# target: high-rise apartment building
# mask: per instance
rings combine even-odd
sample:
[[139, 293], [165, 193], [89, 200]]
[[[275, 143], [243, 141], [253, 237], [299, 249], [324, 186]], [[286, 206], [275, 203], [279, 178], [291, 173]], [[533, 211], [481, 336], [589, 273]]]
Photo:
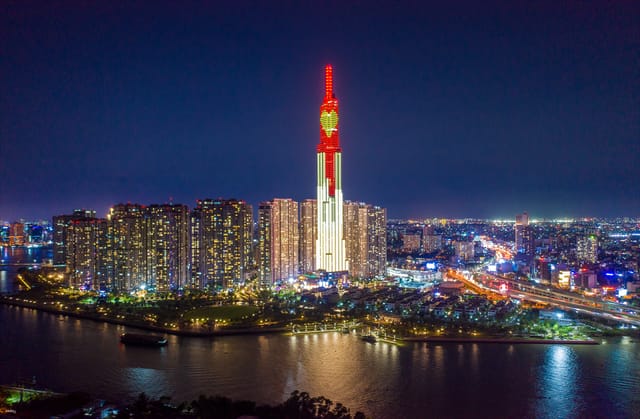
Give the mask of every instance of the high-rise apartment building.
[[53, 265], [64, 265], [66, 262], [66, 245], [68, 228], [72, 220], [91, 219], [96, 217], [96, 212], [93, 210], [84, 210], [77, 209], [71, 214], [54, 216], [52, 221], [53, 227]]
[[576, 257], [579, 262], [596, 263], [598, 254], [598, 243], [596, 235], [592, 234], [587, 236], [578, 238], [577, 240], [576, 253]]
[[124, 291], [150, 286], [152, 274], [148, 252], [150, 248], [148, 214], [145, 206], [137, 204], [118, 204], [111, 208], [108, 217], [108, 233], [111, 243], [113, 270], [112, 287], [117, 290]]
[[298, 274], [299, 264], [299, 240], [298, 203], [290, 199], [277, 199], [261, 203], [259, 209], [259, 269], [260, 280], [265, 285], [270, 285], [278, 281], [294, 278]]
[[368, 231], [369, 237], [368, 260], [367, 264], [369, 276], [383, 275], [386, 273], [387, 251], [387, 245], [386, 241], [387, 235], [387, 216], [386, 209], [378, 206], [372, 206], [369, 210], [369, 227]]
[[515, 249], [516, 253], [522, 256], [528, 263], [532, 263], [535, 255], [535, 246], [534, 242], [533, 229], [529, 222], [529, 215], [525, 212], [524, 213], [516, 215], [515, 230]]
[[344, 225], [343, 229], [345, 238], [346, 249], [346, 253], [350, 274], [355, 277], [367, 277], [367, 268], [366, 266], [368, 254], [368, 209], [366, 204], [362, 203], [346, 201], [343, 206], [344, 221]]
[[257, 245], [258, 249], [256, 253], [258, 264], [258, 272], [259, 280], [262, 286], [269, 286], [273, 284], [272, 265], [272, 213], [273, 207], [271, 201], [260, 203], [258, 211], [258, 237]]
[[406, 252], [412, 252], [419, 251], [421, 247], [422, 237], [421, 233], [406, 233], [402, 235], [402, 250]]
[[442, 247], [442, 235], [432, 234], [423, 234], [422, 243], [422, 248], [425, 253], [431, 253], [441, 249]]
[[315, 199], [306, 199], [300, 203], [300, 248], [299, 252], [300, 264], [300, 273], [306, 273], [315, 271], [316, 244], [317, 238], [317, 207]]
[[423, 252], [427, 253], [431, 253], [441, 249], [442, 247], [442, 235], [437, 234], [434, 225], [425, 225], [422, 232], [422, 248]]
[[189, 236], [190, 244], [190, 261], [189, 265], [190, 273], [190, 286], [199, 289], [204, 289], [206, 285], [204, 274], [201, 268], [201, 211], [197, 211], [197, 208], [190, 212]]
[[95, 212], [76, 212], [71, 215], [54, 217], [57, 258], [64, 256], [70, 284], [74, 286], [95, 289], [104, 288], [116, 291], [130, 291], [136, 289], [143, 289], [159, 291], [173, 291], [187, 287], [203, 288], [207, 286], [220, 289], [244, 280], [247, 269], [252, 265], [252, 208], [243, 201], [231, 200], [203, 200], [191, 214], [186, 206], [170, 204], [145, 206], [137, 204], [118, 204], [111, 209], [107, 219], [95, 219]]
[[78, 288], [95, 289], [103, 288], [121, 291], [128, 291], [139, 288], [161, 291], [175, 290], [188, 284], [189, 250], [189, 215], [187, 207], [183, 205], [157, 205], [145, 206], [137, 204], [118, 204], [111, 209], [107, 219], [99, 219], [85, 216], [93, 213], [76, 214], [72, 217], [64, 216], [54, 218], [54, 223], [65, 229], [65, 258], [70, 285]]
[[252, 206], [243, 201], [232, 199], [207, 199], [198, 201], [197, 206], [193, 211], [191, 219], [192, 224], [191, 231], [197, 236], [190, 241], [198, 248], [191, 249], [193, 253], [192, 262], [196, 277], [201, 285], [215, 289], [227, 288], [246, 280], [245, 276], [252, 262], [252, 235], [253, 221]]
[[149, 236], [147, 240], [148, 246], [147, 251], [148, 263], [150, 275], [148, 279], [149, 285], [159, 291], [169, 291], [190, 286], [189, 275], [190, 260], [189, 255], [190, 241], [189, 243], [190, 214], [186, 205], [164, 204], [166, 205], [151, 205], [146, 208], [148, 226], [147, 231]]
[[341, 177], [341, 149], [339, 139], [339, 117], [338, 102], [333, 91], [333, 70], [329, 64], [325, 69], [325, 95], [320, 110], [320, 142], [317, 147], [317, 220], [316, 269], [331, 272], [344, 271], [348, 270], [343, 232], [343, 197]]
[[104, 219], [90, 218], [81, 218], [70, 222], [66, 235], [66, 270], [69, 286], [77, 289], [94, 290], [105, 289], [109, 287], [112, 277], [113, 271], [112, 267], [111, 246], [108, 239], [108, 221]]
[[474, 243], [465, 241], [457, 241], [454, 243], [455, 255], [460, 261], [468, 261], [473, 260], [475, 255], [474, 248]]
[[515, 251], [518, 253], [524, 253], [526, 249], [524, 235], [525, 237], [525, 230], [529, 225], [529, 219], [528, 215], [525, 211], [524, 213], [516, 215], [515, 228]]
[[347, 201], [344, 205], [344, 230], [346, 246], [346, 255], [349, 266], [350, 275], [361, 278], [368, 278], [378, 275], [384, 274], [386, 267], [386, 210], [382, 208], [373, 206], [367, 204]]

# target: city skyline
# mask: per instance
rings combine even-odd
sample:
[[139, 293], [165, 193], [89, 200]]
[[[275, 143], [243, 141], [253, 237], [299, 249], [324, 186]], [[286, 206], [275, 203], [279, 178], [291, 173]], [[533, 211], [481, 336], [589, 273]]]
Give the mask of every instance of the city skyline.
[[435, 417], [626, 417], [640, 407], [640, 205], [640, 0], [515, 2], [511, 0], [249, 2], [245, 1], [63, 2], [7, 0], [0, 3], [0, 207], [0, 412], [24, 417], [305, 417], [343, 419]]
[[5, 157], [0, 168], [0, 219], [48, 219], [76, 208], [92, 208], [102, 215], [119, 202], [177, 202], [191, 206], [204, 197], [234, 197], [254, 204], [276, 197], [289, 197], [299, 202], [313, 197], [314, 160], [308, 151], [317, 142], [316, 100], [323, 88], [317, 69], [330, 62], [340, 69], [336, 82], [344, 99], [340, 125], [346, 139], [343, 194], [351, 200], [377, 203], [388, 209], [388, 218], [510, 218], [526, 210], [534, 218], [601, 216], [638, 216], [640, 208], [639, 154], [640, 120], [636, 98], [640, 91], [632, 52], [640, 6], [626, 1], [612, 6], [572, 2], [559, 6], [551, 2], [523, 5], [461, 3], [457, 6], [410, 5], [391, 10], [382, 3], [314, 8], [300, 4], [283, 10], [263, 5], [196, 6], [181, 8], [160, 1], [153, 11], [142, 6], [105, 4], [83, 9], [71, 1], [62, 6], [7, 4], [0, 15], [0, 46], [7, 58], [0, 65], [7, 87], [0, 96], [0, 153]]

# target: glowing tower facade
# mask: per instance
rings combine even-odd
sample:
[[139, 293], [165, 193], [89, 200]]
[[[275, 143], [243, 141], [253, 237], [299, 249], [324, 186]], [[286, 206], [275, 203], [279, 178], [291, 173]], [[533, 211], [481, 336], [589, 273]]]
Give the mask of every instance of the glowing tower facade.
[[341, 180], [341, 149], [339, 139], [339, 121], [338, 102], [333, 92], [333, 69], [329, 64], [325, 68], [325, 95], [320, 110], [320, 142], [317, 147], [317, 224], [316, 269], [329, 272], [348, 271], [345, 250], [345, 243], [343, 235], [343, 196]]

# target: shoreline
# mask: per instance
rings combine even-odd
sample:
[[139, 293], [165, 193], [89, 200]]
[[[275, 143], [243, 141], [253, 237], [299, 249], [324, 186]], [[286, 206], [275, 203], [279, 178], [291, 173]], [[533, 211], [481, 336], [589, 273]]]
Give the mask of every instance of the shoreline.
[[602, 343], [595, 340], [569, 340], [547, 339], [538, 339], [534, 338], [530, 339], [524, 338], [483, 338], [431, 337], [408, 337], [401, 340], [408, 342], [444, 343], [481, 343], [504, 344], [556, 344], [579, 345], [598, 345]]
[[289, 331], [286, 327], [273, 327], [269, 328], [261, 327], [254, 327], [231, 329], [222, 329], [211, 331], [181, 330], [168, 328], [106, 317], [100, 317], [87, 314], [70, 311], [62, 310], [50, 307], [45, 307], [36, 303], [29, 303], [12, 299], [11, 301], [5, 296], [0, 296], [0, 304], [5, 305], [31, 309], [48, 313], [67, 316], [75, 318], [124, 326], [149, 331], [160, 332], [166, 334], [184, 337], [200, 337], [205, 338], [209, 337], [239, 335], [252, 335], [282, 333]]
[[[142, 330], [156, 332], [183, 337], [191, 337], [206, 338], [237, 335], [255, 335], [281, 333], [285, 334], [292, 331], [286, 327], [253, 327], [230, 329], [221, 329], [213, 331], [180, 330], [105, 317], [101, 317], [43, 306], [37, 303], [30, 303], [13, 299], [7, 296], [0, 296], [0, 304], [31, 309], [48, 313], [67, 316], [75, 318], [124, 326]], [[394, 343], [410, 342], [437, 343], [479, 343], [502, 344], [556, 344], [579, 345], [600, 345], [601, 341], [591, 340], [559, 340], [553, 339], [496, 337], [490, 338], [424, 336], [426, 337], [398, 337]]]

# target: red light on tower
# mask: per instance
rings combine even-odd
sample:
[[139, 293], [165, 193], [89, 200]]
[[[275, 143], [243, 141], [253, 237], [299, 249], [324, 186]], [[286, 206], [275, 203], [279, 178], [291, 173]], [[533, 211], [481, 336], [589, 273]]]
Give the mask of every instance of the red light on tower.
[[335, 152], [342, 152], [339, 143], [339, 135], [338, 131], [339, 121], [338, 102], [333, 92], [333, 70], [331, 65], [325, 66], [325, 96], [322, 104], [320, 108], [320, 142], [317, 148], [318, 153], [325, 153], [325, 173], [329, 183], [329, 195], [334, 197], [336, 188], [335, 171]]
[[325, 68], [325, 98], [331, 99], [333, 95], [333, 73], [332, 66], [328, 64]]
[[320, 109], [320, 140], [317, 146], [317, 230], [315, 268], [329, 272], [342, 272], [348, 270], [348, 266], [343, 231], [343, 198], [341, 172], [342, 157], [339, 139], [339, 120], [338, 101], [334, 95], [333, 72], [332, 66], [327, 65], [324, 72], [325, 86], [325, 92]]

